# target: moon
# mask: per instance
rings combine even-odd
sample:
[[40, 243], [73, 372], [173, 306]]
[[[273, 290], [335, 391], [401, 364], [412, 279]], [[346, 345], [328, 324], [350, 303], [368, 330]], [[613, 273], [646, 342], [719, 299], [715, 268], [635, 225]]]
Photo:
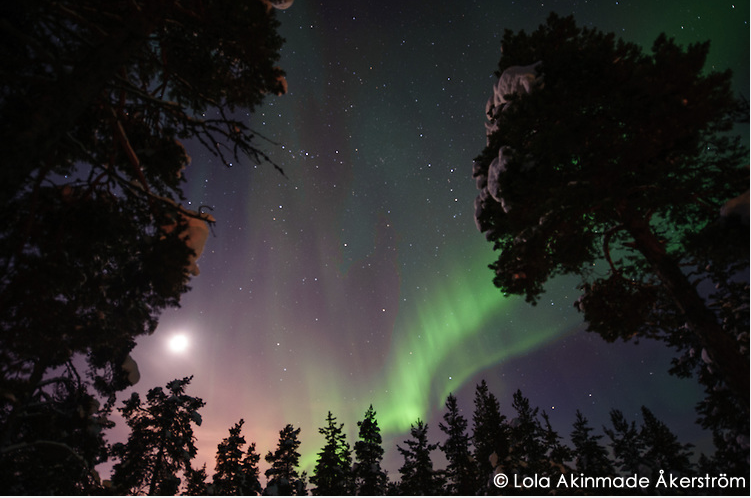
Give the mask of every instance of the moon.
[[183, 333], [177, 333], [169, 337], [167, 345], [170, 352], [177, 354], [181, 354], [187, 351], [190, 345], [190, 341], [187, 335]]
[[294, 0], [270, 0], [271, 5], [275, 8], [280, 10], [284, 10], [288, 8], [292, 5]]

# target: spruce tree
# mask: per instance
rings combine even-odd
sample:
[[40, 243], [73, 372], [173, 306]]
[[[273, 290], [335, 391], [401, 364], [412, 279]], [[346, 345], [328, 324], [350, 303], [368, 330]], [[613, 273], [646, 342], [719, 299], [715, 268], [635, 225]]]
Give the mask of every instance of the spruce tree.
[[209, 486], [206, 482], [208, 475], [206, 469], [206, 463], [199, 469], [188, 468], [185, 472], [186, 483], [185, 487], [184, 496], [204, 496], [209, 494]]
[[187, 377], [180, 380], [174, 380], [167, 384], [167, 393], [160, 387], [152, 389], [146, 394], [146, 401], [142, 402], [138, 393], [134, 393], [119, 410], [122, 414], [131, 430], [127, 442], [114, 445], [112, 452], [120, 461], [113, 468], [112, 482], [116, 490], [122, 493], [156, 495], [172, 495], [177, 493], [181, 480], [179, 476], [181, 471], [187, 471], [190, 467], [190, 462], [195, 456], [197, 451], [192, 425], [201, 425], [201, 418], [198, 412], [205, 404], [201, 399], [185, 394], [185, 390], [193, 377]]
[[[476, 387], [474, 403], [472, 442], [474, 447], [474, 457], [479, 469], [479, 486], [486, 494], [494, 494], [499, 491], [492, 483], [495, 467], [499, 463], [503, 462], [509, 457], [509, 440], [508, 427], [505, 416], [500, 413], [500, 406], [498, 400], [489, 390], [486, 381], [482, 380]], [[496, 464], [491, 463], [491, 458]]]
[[245, 420], [241, 420], [229, 430], [229, 436], [221, 441], [217, 448], [215, 472], [212, 483], [214, 493], [221, 495], [246, 495], [260, 493], [261, 489], [258, 479], [258, 470], [256, 465], [260, 456], [255, 453], [253, 443], [243, 458], [243, 448], [247, 440], [240, 434]]
[[695, 475], [695, 469], [691, 461], [693, 453], [691, 449], [692, 445], [680, 443], [676, 435], [646, 407], [642, 406], [641, 410], [643, 419], [639, 434], [645, 448], [643, 458], [644, 462], [651, 470], [654, 477], [661, 469], [667, 474], [686, 476]]
[[536, 473], [543, 474], [548, 472], [548, 465], [545, 435], [537, 417], [539, 409], [531, 407], [528, 399], [522, 395], [521, 390], [517, 390], [513, 395], [512, 407], [516, 410], [516, 415], [510, 424], [510, 452], [509, 459], [510, 467], [520, 473]]
[[317, 462], [310, 480], [317, 487], [311, 490], [314, 495], [332, 496], [352, 494], [354, 486], [351, 467], [351, 456], [350, 447], [346, 440], [346, 435], [343, 431], [343, 424], [336, 425], [336, 418], [329, 411], [326, 420], [327, 426], [318, 430], [324, 435], [325, 445], [319, 453]]
[[446, 493], [452, 495], [459, 495], [463, 496], [472, 495], [477, 491], [478, 471], [470, 451], [470, 438], [467, 433], [467, 427], [468, 423], [465, 417], [460, 414], [456, 397], [450, 393], [446, 401], [446, 411], [443, 417], [445, 424], [439, 422], [439, 428], [447, 435], [447, 439], [440, 447], [445, 454], [448, 463], [445, 471], [446, 477]]
[[593, 428], [589, 426], [588, 421], [578, 409], [576, 412], [576, 418], [570, 438], [573, 445], [574, 445], [573, 458], [576, 471], [589, 476], [610, 476], [614, 475], [615, 470], [609, 457], [608, 450], [598, 442], [604, 436], [592, 434]]
[[359, 440], [354, 444], [355, 457], [354, 472], [356, 494], [367, 496], [378, 496], [387, 494], [388, 476], [381, 466], [384, 453], [382, 446], [382, 439], [375, 412], [372, 405], [370, 405], [362, 421], [358, 421], [359, 433]]
[[442, 495], [443, 481], [441, 474], [434, 470], [430, 453], [437, 448], [439, 444], [432, 444], [428, 442], [428, 425], [418, 419], [417, 423], [412, 425], [410, 431], [411, 439], [405, 440], [406, 448], [396, 447], [405, 460], [399, 470], [401, 477], [400, 494], [407, 495]]
[[619, 410], [611, 410], [611, 417], [612, 429], [604, 429], [611, 441], [616, 463], [625, 474], [637, 474], [651, 478], [649, 489], [652, 493], [656, 488], [656, 483], [661, 471], [668, 475], [681, 476], [688, 476], [695, 475], [696, 470], [690, 459], [693, 453], [690, 449], [693, 445], [680, 443], [677, 438], [663, 422], [659, 421], [649, 409], [642, 407], [642, 423], [638, 431], [634, 422], [629, 423]]
[[306, 488], [305, 473], [299, 474], [298, 469], [300, 454], [298, 450], [301, 443], [298, 438], [301, 428], [295, 429], [292, 424], [287, 424], [280, 432], [278, 445], [273, 454], [270, 450], [266, 455], [264, 460], [271, 465], [265, 472], [268, 481], [263, 495], [276, 495], [283, 496], [302, 495], [306, 494]]
[[262, 489], [259, 478], [260, 471], [258, 466], [261, 456], [256, 450], [256, 442], [251, 442], [243, 459], [241, 465], [242, 472], [244, 473], [246, 486], [244, 494], [260, 494]]
[[610, 413], [612, 428], [605, 427], [604, 431], [611, 441], [611, 446], [615, 459], [616, 468], [625, 474], [636, 474], [647, 469], [644, 464], [643, 457], [645, 446], [634, 421], [629, 423], [621, 411], [613, 408]]
[[568, 464], [571, 460], [573, 456], [572, 449], [562, 442], [562, 438], [552, 427], [548, 414], [544, 410], [542, 414], [543, 423], [541, 426], [544, 443], [547, 450], [548, 475], [554, 475], [567, 473], [571, 470]]

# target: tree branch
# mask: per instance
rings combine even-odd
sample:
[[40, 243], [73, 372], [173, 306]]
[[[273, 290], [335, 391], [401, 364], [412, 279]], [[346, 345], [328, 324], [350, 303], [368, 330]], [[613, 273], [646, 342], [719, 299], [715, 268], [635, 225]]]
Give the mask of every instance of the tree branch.
[[613, 236], [618, 232], [625, 229], [625, 227], [623, 224], [619, 224], [613, 227], [612, 227], [605, 232], [603, 239], [603, 251], [606, 259], [610, 267], [613, 274], [619, 277], [623, 278], [622, 273], [615, 265], [610, 254], [610, 241]]

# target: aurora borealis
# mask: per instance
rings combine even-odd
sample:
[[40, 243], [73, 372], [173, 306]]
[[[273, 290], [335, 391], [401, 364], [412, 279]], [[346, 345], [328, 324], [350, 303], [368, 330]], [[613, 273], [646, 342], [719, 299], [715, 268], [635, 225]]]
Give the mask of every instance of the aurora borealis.
[[[398, 478], [395, 445], [419, 417], [436, 433], [446, 395], [453, 391], [470, 420], [475, 385], [484, 377], [506, 411], [516, 388], [549, 413], [555, 428], [566, 436], [578, 407], [599, 428], [612, 407], [634, 418], [641, 405], [646, 405], [684, 440], [700, 447], [705, 437], [693, 423], [701, 389], [693, 382], [667, 376], [671, 352], [656, 344], [608, 344], [586, 331], [572, 304], [579, 295], [574, 280], [554, 280], [539, 305], [532, 307], [519, 298], [504, 298], [492, 284], [492, 249], [474, 225], [472, 160], [484, 147], [484, 106], [492, 87], [503, 29], [534, 29], [552, 11], [648, 47], [662, 30], [682, 44], [712, 39], [709, 66], [734, 69], [737, 87], [748, 99], [749, 7], [745, 2], [690, 1], [530, 2], [495, 0], [431, 2], [296, 0], [289, 9], [277, 12], [285, 44], [279, 64], [287, 72], [288, 94], [270, 98], [248, 118], [251, 127], [270, 140], [258, 143], [287, 174], [284, 178], [270, 165], [248, 160], [227, 169], [195, 144], [187, 144], [191, 159], [185, 192], [192, 208], [208, 205], [217, 223], [198, 264], [201, 268], [180, 308], [164, 314], [155, 335], [140, 341], [133, 353], [142, 374], [139, 393], [186, 375], [195, 375], [188, 393], [204, 398], [203, 426], [197, 429], [199, 456], [211, 470], [217, 443], [240, 418], [245, 418], [244, 436], [263, 454], [275, 447], [279, 430], [287, 423], [300, 427], [304, 464], [312, 468], [327, 410], [343, 422], [351, 443], [357, 435], [356, 423], [373, 403], [382, 432], [390, 478]], [[183, 354], [170, 353], [165, 344], [179, 331], [191, 340]]]

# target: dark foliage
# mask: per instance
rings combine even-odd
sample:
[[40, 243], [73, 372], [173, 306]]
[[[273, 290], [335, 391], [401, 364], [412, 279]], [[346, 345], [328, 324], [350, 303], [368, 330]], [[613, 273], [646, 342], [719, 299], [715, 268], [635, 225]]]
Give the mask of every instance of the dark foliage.
[[571, 436], [571, 441], [573, 445], [573, 463], [576, 471], [587, 475], [598, 476], [614, 476], [615, 470], [609, 456], [607, 449], [598, 442], [602, 437], [602, 435], [592, 434], [593, 428], [588, 425], [588, 421], [578, 409]]
[[[0, 455], [14, 453], [14, 459], [42, 461], [33, 456], [43, 446], [48, 449], [45, 465], [59, 471], [46, 490], [51, 494], [80, 488], [81, 476], [106, 456], [103, 439], [94, 450], [70, 444], [61, 432], [44, 434], [30, 427], [29, 420], [47, 420], [46, 427], [59, 427], [69, 400], [97, 394], [107, 399], [100, 417], [111, 411], [116, 393], [137, 380], [134, 360], [128, 356], [140, 336], [153, 333], [162, 310], [177, 306], [191, 274], [197, 274], [194, 257], [201, 247], [187, 227], [207, 233], [211, 215], [182, 208], [182, 171], [191, 160], [180, 141], [201, 143], [228, 164], [246, 156], [257, 162], [266, 157], [256, 146], [256, 135], [231, 114], [237, 109], [253, 110], [266, 95], [285, 92], [283, 72], [274, 66], [283, 40], [275, 33], [278, 23], [269, 5], [262, 0], [145, 1], [33, 0], [0, 6], [0, 117], [0, 137], [5, 167], [0, 169], [0, 360]], [[20, 466], [12, 474], [19, 487], [35, 482], [35, 489], [44, 494], [43, 481], [30, 465], [26, 476]], [[72, 461], [82, 468], [72, 472]], [[68, 394], [52, 394], [62, 388]]]
[[277, 495], [281, 496], [306, 495], [307, 477], [304, 471], [301, 475], [298, 471], [300, 455], [297, 451], [300, 445], [298, 437], [301, 429], [288, 424], [280, 432], [278, 445], [273, 454], [270, 450], [265, 457], [265, 461], [272, 466], [265, 472], [268, 482], [263, 495]]
[[478, 488], [478, 480], [477, 469], [472, 457], [470, 446], [471, 439], [467, 432], [467, 420], [460, 413], [456, 397], [451, 393], [445, 402], [446, 411], [443, 418], [445, 423], [439, 423], [439, 429], [447, 435], [446, 440], [439, 447], [446, 454], [447, 464], [445, 472], [446, 481], [445, 494], [465, 496], [474, 494]]
[[476, 387], [474, 402], [473, 427], [472, 440], [474, 448], [474, 460], [478, 466], [479, 476], [478, 489], [482, 489], [484, 494], [497, 494], [498, 490], [492, 483], [491, 479], [499, 462], [509, 457], [509, 431], [505, 416], [500, 413], [500, 405], [494, 394], [489, 391], [486, 381], [482, 380]]
[[336, 419], [329, 411], [326, 420], [327, 426], [318, 430], [325, 438], [325, 445], [318, 454], [318, 459], [310, 480], [317, 487], [312, 489], [313, 495], [332, 496], [353, 494], [354, 486], [351, 465], [351, 453], [349, 445], [346, 441], [346, 435], [343, 431], [343, 424], [336, 425]]
[[419, 420], [410, 429], [411, 439], [403, 441], [407, 448], [396, 447], [405, 460], [399, 470], [401, 477], [400, 494], [407, 495], [438, 495], [442, 494], [444, 479], [442, 473], [434, 469], [430, 453], [438, 448], [438, 444], [432, 444], [428, 442], [428, 425]]
[[250, 444], [246, 454], [243, 449], [246, 442], [241, 433], [244, 420], [241, 419], [236, 425], [229, 429], [229, 436], [221, 441], [217, 448], [215, 472], [212, 482], [212, 494], [221, 495], [251, 495], [260, 494], [261, 490], [258, 465], [261, 456], [255, 452], [255, 443]]
[[388, 476], [381, 466], [384, 453], [380, 431], [376, 417], [376, 412], [371, 405], [366, 412], [362, 421], [358, 421], [359, 433], [359, 440], [354, 444], [355, 460], [353, 471], [355, 480], [356, 494], [367, 496], [379, 496], [389, 494], [387, 489], [388, 481]]
[[160, 387], [149, 390], [146, 396], [146, 401], [142, 402], [139, 395], [135, 393], [125, 402], [123, 407], [119, 409], [131, 431], [126, 444], [118, 443], [112, 447], [112, 454], [120, 460], [113, 469], [112, 484], [117, 492], [129, 494], [168, 495], [177, 494], [181, 481], [179, 474], [190, 469], [190, 462], [195, 456], [197, 451], [192, 425], [201, 425], [201, 418], [198, 412], [205, 404], [201, 399], [187, 395], [185, 390], [193, 377], [189, 377], [179, 380], [175, 380], [167, 384], [167, 393]]
[[[515, 66], [534, 65], [532, 89], [497, 97], [489, 103], [488, 147], [475, 159], [474, 174], [478, 179], [477, 223], [500, 254], [491, 266], [495, 284], [506, 294], [519, 294], [535, 304], [549, 278], [565, 273], [581, 276], [583, 294], [576, 304], [593, 330], [608, 340], [655, 337], [685, 352], [705, 350], [719, 381], [732, 388], [739, 401], [736, 408], [748, 413], [749, 371], [746, 309], [742, 320], [725, 320], [721, 311], [749, 294], [746, 287], [728, 285], [727, 270], [748, 271], [748, 251], [706, 244], [709, 231], [729, 236], [727, 224], [716, 225], [724, 203], [748, 188], [747, 151], [730, 131], [739, 115], [748, 120], [744, 106], [730, 91], [731, 72], [703, 71], [709, 43], [693, 44], [684, 49], [660, 35], [648, 55], [638, 46], [593, 29], [576, 27], [573, 19], [553, 15], [533, 33], [505, 31], [498, 75]], [[712, 301], [705, 300], [696, 289], [700, 281], [719, 289]], [[742, 239], [748, 238], [747, 221]]]

